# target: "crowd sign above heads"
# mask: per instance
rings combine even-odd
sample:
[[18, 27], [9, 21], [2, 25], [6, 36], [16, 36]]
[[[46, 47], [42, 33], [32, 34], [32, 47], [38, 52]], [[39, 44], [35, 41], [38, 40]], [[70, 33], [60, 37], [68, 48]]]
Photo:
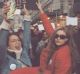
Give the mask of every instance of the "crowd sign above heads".
[[77, 26], [78, 24], [78, 17], [71, 17], [67, 16], [66, 19], [66, 25], [70, 25]]

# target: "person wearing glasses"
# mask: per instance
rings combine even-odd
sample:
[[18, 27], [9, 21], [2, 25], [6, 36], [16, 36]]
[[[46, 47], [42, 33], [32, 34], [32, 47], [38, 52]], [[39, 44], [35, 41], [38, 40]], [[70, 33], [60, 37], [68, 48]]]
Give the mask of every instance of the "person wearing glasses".
[[[55, 35], [55, 30], [56, 29], [52, 28], [50, 20], [49, 20], [47, 15], [45, 13], [41, 6], [41, 3], [39, 2], [37, 3], [36, 3], [38, 8], [40, 12], [40, 16], [39, 14], [40, 19], [44, 22], [43, 23], [45, 30], [50, 37], [52, 37], [51, 41], [52, 40], [54, 40], [54, 42], [50, 41], [52, 42], [48, 42], [50, 43], [48, 48], [44, 49], [42, 52], [40, 59], [40, 72], [44, 73], [42, 72], [45, 70], [46, 66], [47, 65], [48, 65], [49, 61], [51, 63], [50, 57], [51, 59], [51, 57], [61, 56], [60, 54], [62, 54], [62, 56], [63, 57], [58, 58], [58, 57], [54, 59], [53, 60], [50, 68], [53, 68], [51, 70], [52, 74], [71, 74], [71, 70], [72, 68], [72, 73], [76, 71], [74, 71], [75, 69], [76, 62], [75, 64], [76, 59], [78, 62], [79, 60], [80, 56], [79, 58], [79, 52], [78, 54], [76, 43], [74, 41], [73, 37], [73, 33], [74, 33], [76, 32], [72, 29], [75, 29], [71, 26], [66, 26], [68, 27], [64, 26], [66, 27], [60, 30], [59, 28], [56, 32], [56, 33]], [[62, 34], [61, 36], [61, 31], [63, 31], [65, 35]], [[58, 54], [57, 56], [56, 51], [57, 52], [59, 52], [59, 56]], [[51, 50], [51, 51], [49, 54], [48, 52]], [[61, 49], [61, 53], [60, 51], [60, 50], [57, 49]], [[45, 61], [47, 61], [47, 64], [46, 63]], [[64, 29], [67, 28], [66, 30]], [[56, 54], [56, 56], [54, 55], [55, 54]], [[52, 56], [53, 54], [54, 56]], [[72, 58], [71, 56], [72, 54]], [[61, 61], [62, 59], [62, 63]], [[53, 64], [54, 62], [54, 66]], [[55, 50], [55, 53], [54, 52]]]
[[40, 57], [40, 69], [39, 69], [41, 73], [45, 74], [44, 73], [44, 72], [46, 69], [51, 71], [51, 74], [71, 74], [72, 70], [71, 71], [72, 67], [72, 63], [71, 50], [72, 46], [69, 45], [71, 40], [69, 39], [71, 39], [70, 36], [69, 32], [67, 27], [63, 28], [61, 28], [57, 30], [55, 30], [51, 37], [49, 42], [47, 48], [43, 49], [43, 50]]

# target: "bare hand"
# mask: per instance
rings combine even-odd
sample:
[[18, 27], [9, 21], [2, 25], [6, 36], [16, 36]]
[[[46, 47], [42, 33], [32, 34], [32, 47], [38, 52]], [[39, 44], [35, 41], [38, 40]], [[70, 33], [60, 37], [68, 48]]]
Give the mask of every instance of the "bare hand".
[[6, 20], [7, 18], [7, 14], [9, 11], [10, 10], [10, 6], [5, 2], [3, 8], [2, 7], [3, 16]]
[[24, 3], [24, 8], [22, 10], [22, 14], [25, 15], [29, 15], [29, 12], [26, 8]]
[[37, 3], [36, 1], [36, 4], [41, 13], [43, 13], [44, 12], [42, 8], [42, 6], [39, 0]]

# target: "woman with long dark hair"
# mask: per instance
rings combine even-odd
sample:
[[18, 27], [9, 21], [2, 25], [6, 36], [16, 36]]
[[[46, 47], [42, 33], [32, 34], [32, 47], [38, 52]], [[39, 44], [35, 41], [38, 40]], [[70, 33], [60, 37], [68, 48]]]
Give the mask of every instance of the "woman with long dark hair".
[[[51, 71], [51, 74], [71, 74], [72, 73], [73, 65], [74, 64], [72, 56], [74, 53], [76, 49], [76, 46], [74, 42], [72, 37], [73, 31], [72, 27], [64, 27], [66, 28], [61, 28], [55, 31], [54, 32], [51, 37], [48, 45], [46, 49], [45, 47], [44, 51], [43, 49], [40, 59], [41, 57], [40, 62], [40, 71], [43, 72], [44, 72], [46, 68]], [[69, 30], [70, 29], [72, 30]]]

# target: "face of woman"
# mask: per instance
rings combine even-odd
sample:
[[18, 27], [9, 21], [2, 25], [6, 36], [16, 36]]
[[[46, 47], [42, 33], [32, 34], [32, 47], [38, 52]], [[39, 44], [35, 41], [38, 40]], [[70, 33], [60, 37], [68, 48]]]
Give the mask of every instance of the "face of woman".
[[62, 30], [58, 30], [60, 31], [57, 31], [55, 38], [55, 44], [58, 46], [60, 46], [64, 44], [68, 41], [68, 39], [65, 32]]
[[18, 36], [16, 35], [11, 35], [9, 38], [9, 48], [13, 50], [20, 50], [21, 48], [21, 42]]

